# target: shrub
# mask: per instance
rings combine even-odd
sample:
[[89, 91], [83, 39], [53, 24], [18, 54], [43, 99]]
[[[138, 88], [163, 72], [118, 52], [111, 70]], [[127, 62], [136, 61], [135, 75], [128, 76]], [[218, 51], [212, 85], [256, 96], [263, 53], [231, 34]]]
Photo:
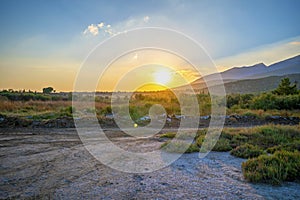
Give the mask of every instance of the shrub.
[[68, 106], [68, 107], [61, 109], [60, 115], [63, 116], [67, 116], [71, 117], [74, 112], [75, 112], [75, 108], [71, 107], [73, 106]]
[[259, 182], [275, 184], [279, 184], [283, 181], [289, 181], [300, 180], [300, 152], [294, 152], [280, 151], [270, 156], [266, 155], [262, 155], [257, 158], [253, 158], [247, 161], [242, 163], [242, 168], [243, 174], [246, 179], [251, 182]]
[[274, 146], [267, 149], [267, 152], [272, 154], [276, 152], [276, 151], [280, 151], [283, 150], [292, 152], [296, 151], [300, 151], [300, 140], [297, 140], [286, 144]]
[[258, 157], [258, 156], [263, 154], [264, 152], [257, 146], [256, 146], [249, 144], [244, 144], [240, 146], [238, 146], [234, 149], [230, 151], [231, 155], [233, 155], [237, 157], [244, 158], [249, 158]]
[[188, 153], [199, 152], [199, 147], [195, 144], [194, 143], [190, 145], [188, 149], [187, 149], [185, 153]]
[[274, 154], [274, 156], [279, 158], [282, 163], [285, 164], [285, 169], [287, 172], [287, 176], [285, 180], [289, 181], [300, 180], [300, 152], [297, 151], [295, 152], [279, 151]]
[[298, 109], [300, 108], [300, 94], [289, 95], [285, 96], [279, 96], [274, 94], [268, 93], [264, 93], [260, 95], [255, 97], [254, 97], [250, 105], [251, 108], [254, 109], [261, 109], [265, 110], [274, 109], [278, 109], [280, 110], [285, 109], [289, 110]]
[[199, 152], [199, 148], [195, 143], [191, 144], [183, 140], [176, 140], [172, 141], [168, 141], [162, 144], [161, 147], [163, 150], [172, 153], [186, 153]]
[[246, 112], [242, 115], [249, 117], [258, 118], [260, 117], [255, 113], [253, 112], [248, 112], [250, 111]]
[[271, 156], [263, 155], [257, 158], [254, 158], [242, 163], [242, 169], [245, 179], [251, 182], [260, 182], [276, 184], [280, 184], [282, 180], [284, 180], [287, 176], [282, 165], [282, 164], [278, 158], [273, 156]]
[[195, 142], [197, 146], [201, 147], [203, 142], [205, 138], [205, 135], [201, 135], [197, 137]]
[[256, 145], [264, 149], [278, 145], [285, 144], [299, 138], [300, 137], [299, 130], [296, 128], [288, 126], [274, 126], [266, 125], [268, 126], [257, 127], [252, 130], [253, 134], [248, 135], [249, 139], [248, 143]]
[[201, 129], [203, 130], [198, 130], [197, 133], [196, 137], [203, 136], [204, 134], [204, 137], [207, 133], [207, 129]]
[[231, 140], [233, 137], [233, 135], [228, 132], [224, 131], [223, 130], [220, 136], [220, 138], [227, 139]]
[[214, 146], [213, 147], [213, 142], [215, 142], [215, 140], [213, 138], [210, 142], [210, 140], [206, 140], [205, 145], [204, 147], [203, 144], [203, 143], [205, 139], [205, 135], [201, 135], [196, 139], [195, 144], [199, 147], [201, 147], [204, 152], [205, 152], [212, 147], [212, 151], [224, 152], [225, 151], [229, 151], [233, 148], [230, 145], [230, 141], [228, 139], [220, 138], [219, 138]]
[[221, 152], [228, 151], [232, 150], [232, 147], [230, 145], [230, 141], [227, 139], [220, 138], [215, 145], [212, 150], [215, 151]]
[[165, 133], [161, 135], [160, 134], [160, 138], [173, 138], [177, 135], [176, 134], [175, 132], [168, 132], [166, 133]]
[[237, 134], [238, 135], [234, 135], [232, 139], [231, 141], [230, 139], [230, 143], [231, 147], [235, 148], [236, 147], [246, 143], [248, 141], [248, 137], [243, 135]]

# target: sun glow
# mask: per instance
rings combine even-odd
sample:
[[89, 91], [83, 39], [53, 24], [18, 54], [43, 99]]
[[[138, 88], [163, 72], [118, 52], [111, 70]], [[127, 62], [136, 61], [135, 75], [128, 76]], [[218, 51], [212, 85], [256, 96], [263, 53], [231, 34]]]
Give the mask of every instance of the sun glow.
[[171, 78], [171, 73], [169, 71], [165, 70], [160, 70], [162, 71], [158, 71], [154, 73], [154, 78], [155, 82], [160, 84], [164, 85], [170, 82]]

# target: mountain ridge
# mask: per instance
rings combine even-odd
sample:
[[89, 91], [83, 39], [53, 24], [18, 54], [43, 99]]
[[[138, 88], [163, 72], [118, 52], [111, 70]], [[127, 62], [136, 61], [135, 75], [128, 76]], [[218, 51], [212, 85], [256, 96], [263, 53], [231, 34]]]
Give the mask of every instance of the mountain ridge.
[[[300, 81], [300, 55], [296, 55], [298, 56], [291, 57], [272, 64], [268, 66], [263, 63], [262, 62], [251, 66], [234, 67], [219, 73], [211, 74], [200, 78], [190, 83], [190, 84], [195, 91], [198, 92], [202, 90], [207, 92], [207, 85], [210, 85], [212, 87], [220, 84], [219, 75], [221, 75], [225, 86], [228, 90], [228, 92], [238, 91], [240, 90], [234, 89], [228, 89], [229, 88], [236, 88], [240, 87], [246, 89], [244, 88], [249, 88], [244, 92], [248, 92], [252, 93], [266, 91], [272, 89], [274, 89], [274, 85], [279, 83], [279, 79], [274, 77], [278, 77], [282, 78], [287, 77], [291, 77], [295, 81]], [[271, 77], [274, 78], [267, 79], [273, 83], [268, 84], [267, 90], [265, 89], [260, 90], [254, 85], [255, 81], [266, 84], [266, 82], [260, 79]], [[185, 85], [174, 88], [176, 90], [186, 90], [187, 86]], [[257, 91], [251, 90], [251, 86], [257, 89]], [[245, 80], [250, 85], [245, 85]]]

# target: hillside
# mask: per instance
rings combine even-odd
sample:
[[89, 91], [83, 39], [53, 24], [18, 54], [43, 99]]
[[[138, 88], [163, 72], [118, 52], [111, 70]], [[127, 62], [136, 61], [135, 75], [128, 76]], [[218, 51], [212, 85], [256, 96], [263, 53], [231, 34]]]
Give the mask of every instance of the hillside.
[[[256, 93], [270, 91], [276, 89], [282, 78], [288, 77], [291, 81], [292, 82], [299, 81], [300, 79], [300, 73], [296, 74], [294, 74], [279, 76], [271, 76], [263, 78], [255, 79], [248, 79], [242, 80], [226, 83], [224, 84], [227, 94], [236, 93], [244, 94], [247, 93]], [[298, 83], [298, 87], [300, 90], [300, 87]]]
[[[262, 63], [251, 66], [235, 67], [220, 73], [222, 77], [227, 93], [257, 93], [272, 90], [277, 87], [281, 79], [285, 77], [289, 77], [293, 83], [295, 81], [300, 82], [300, 55], [278, 62], [268, 66]], [[217, 74], [212, 74], [200, 78], [194, 81], [190, 84], [196, 92], [207, 92], [207, 84], [213, 86], [219, 84], [217, 80]], [[184, 85], [173, 89], [177, 90], [185, 91], [188, 87]]]

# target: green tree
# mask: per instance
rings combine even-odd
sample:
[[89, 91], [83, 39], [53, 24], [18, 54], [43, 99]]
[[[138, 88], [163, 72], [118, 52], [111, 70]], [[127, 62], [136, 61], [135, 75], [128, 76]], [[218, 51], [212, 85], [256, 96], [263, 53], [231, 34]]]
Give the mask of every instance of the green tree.
[[43, 88], [43, 93], [45, 94], [49, 94], [55, 90], [51, 87], [46, 87], [48, 88]]
[[281, 81], [281, 82], [277, 88], [272, 92], [275, 94], [280, 95], [284, 95], [297, 94], [298, 92], [296, 83], [295, 83], [292, 85], [289, 78], [283, 78]]

